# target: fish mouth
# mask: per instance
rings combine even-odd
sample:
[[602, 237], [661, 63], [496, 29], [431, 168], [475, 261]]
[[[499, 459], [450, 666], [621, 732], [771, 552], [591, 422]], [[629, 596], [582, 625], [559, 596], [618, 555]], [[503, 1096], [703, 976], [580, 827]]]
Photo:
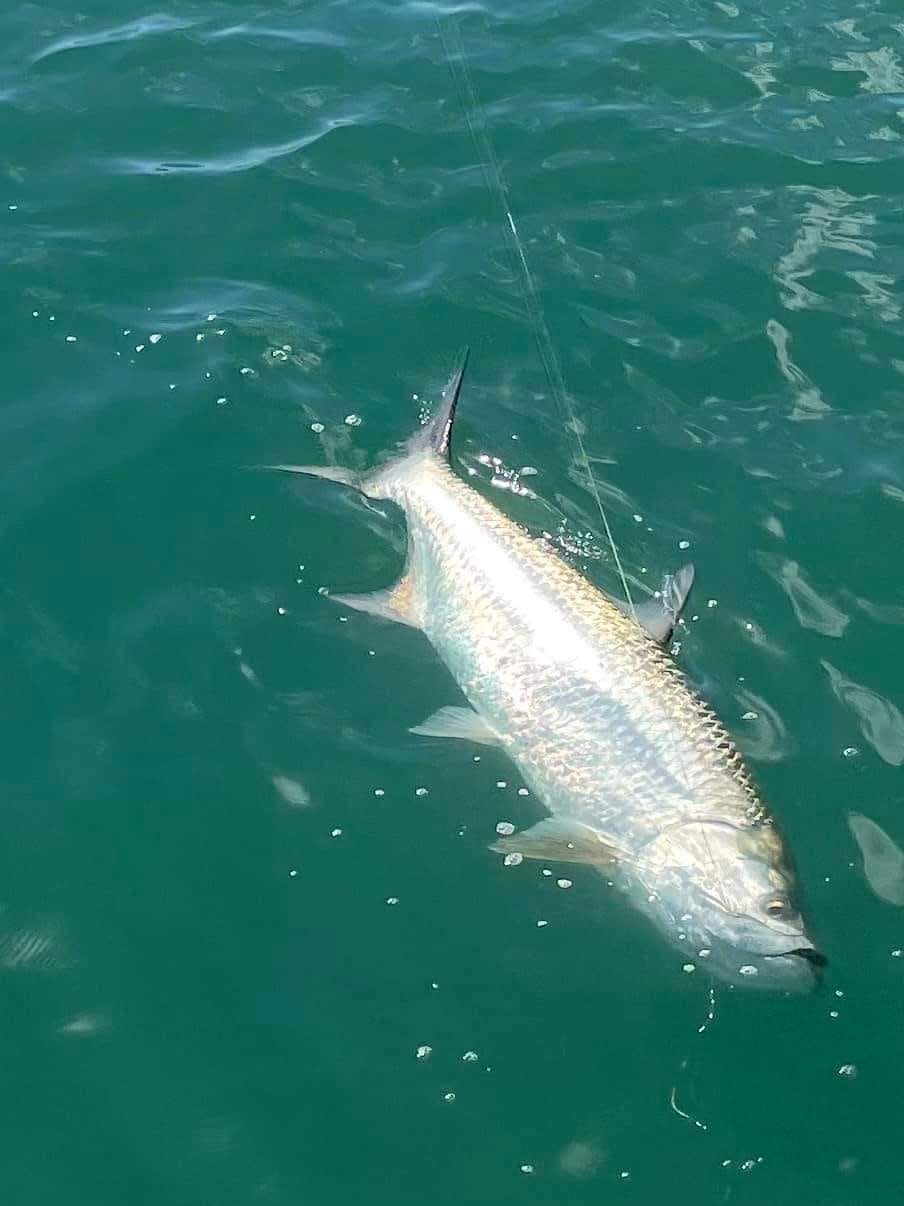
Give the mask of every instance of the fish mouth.
[[796, 956], [805, 960], [817, 969], [822, 969], [827, 966], [828, 960], [826, 956], [812, 947], [799, 947], [784, 953], [788, 956]]
[[[823, 981], [823, 970], [828, 962], [825, 956], [811, 945], [802, 943], [800, 945], [768, 954], [762, 953], [754, 956], [749, 967], [740, 969], [745, 987], [767, 989], [781, 989], [791, 992], [806, 992], [817, 988]], [[741, 984], [740, 980], [731, 975], [732, 983]], [[761, 974], [757, 976], [753, 975], [753, 968], [757, 968]]]
[[774, 954], [762, 956], [767, 963], [772, 961], [785, 960], [793, 957], [804, 961], [812, 968], [814, 973], [819, 975], [828, 964], [828, 960], [826, 956], [811, 946], [802, 946], [783, 952], [778, 952]]

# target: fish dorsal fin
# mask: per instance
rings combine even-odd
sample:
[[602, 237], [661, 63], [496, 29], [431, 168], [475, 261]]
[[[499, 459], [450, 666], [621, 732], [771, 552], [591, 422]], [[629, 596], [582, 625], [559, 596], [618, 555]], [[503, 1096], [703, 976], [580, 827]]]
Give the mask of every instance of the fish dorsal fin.
[[414, 438], [415, 443], [429, 447], [431, 451], [444, 460], [450, 460], [451, 437], [457, 406], [469, 355], [469, 350], [466, 346], [461, 353], [457, 366], [446, 386], [436, 413]]
[[634, 604], [633, 610], [627, 602], [610, 597], [610, 601], [625, 614], [634, 617], [650, 636], [664, 644], [671, 636], [694, 580], [694, 566], [689, 563], [673, 574], [666, 575], [658, 597]]
[[540, 821], [530, 828], [509, 836], [502, 837], [491, 845], [490, 849], [499, 853], [520, 853], [526, 858], [598, 865], [605, 865], [621, 860], [622, 855], [617, 845], [595, 829], [577, 822], [551, 817]]

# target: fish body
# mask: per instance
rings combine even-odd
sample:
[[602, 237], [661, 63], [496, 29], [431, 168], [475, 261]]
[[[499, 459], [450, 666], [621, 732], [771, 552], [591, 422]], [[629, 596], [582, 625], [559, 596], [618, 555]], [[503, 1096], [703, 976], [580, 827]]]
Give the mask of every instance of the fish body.
[[549, 815], [531, 829], [501, 840], [493, 849], [546, 859], [595, 864], [690, 957], [701, 957], [725, 980], [793, 988], [812, 984], [816, 955], [793, 900], [793, 882], [781, 838], [752, 784], [739, 752], [710, 708], [694, 693], [661, 642], [670, 634], [693, 574], [689, 567], [666, 582], [661, 596], [638, 607], [621, 605], [598, 590], [544, 540], [533, 538], [457, 475], [446, 457], [463, 367], [450, 383], [434, 424], [410, 442], [407, 451], [357, 484], [371, 496], [391, 499], [404, 510], [408, 526], [407, 571], [394, 589], [371, 596], [338, 596], [340, 602], [421, 628], [455, 678], [471, 708], [445, 708], [412, 731], [496, 743], [507, 753]]

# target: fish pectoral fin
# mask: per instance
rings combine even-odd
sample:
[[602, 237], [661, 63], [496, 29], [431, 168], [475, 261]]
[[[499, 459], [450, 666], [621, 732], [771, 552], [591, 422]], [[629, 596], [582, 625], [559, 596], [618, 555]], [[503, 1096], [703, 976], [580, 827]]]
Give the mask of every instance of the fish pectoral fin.
[[376, 616], [389, 621], [400, 623], [416, 628], [421, 628], [421, 623], [416, 604], [412, 581], [410, 575], [406, 574], [395, 586], [387, 590], [361, 594], [329, 594], [330, 598], [341, 605]]
[[471, 708], [460, 706], [446, 706], [433, 713], [420, 724], [409, 729], [411, 733], [429, 737], [452, 738], [462, 739], [481, 744], [491, 745], [499, 743], [499, 737]]
[[616, 599], [611, 600], [624, 614], [634, 616], [651, 637], [661, 643], [668, 641], [672, 634], [693, 583], [695, 571], [693, 565], [689, 563], [673, 574], [666, 575], [659, 596], [634, 605], [633, 609], [627, 602]]
[[498, 853], [520, 853], [526, 858], [598, 865], [610, 864], [622, 860], [622, 853], [615, 843], [593, 828], [576, 822], [551, 817], [542, 820], [525, 831], [498, 839], [489, 848]]

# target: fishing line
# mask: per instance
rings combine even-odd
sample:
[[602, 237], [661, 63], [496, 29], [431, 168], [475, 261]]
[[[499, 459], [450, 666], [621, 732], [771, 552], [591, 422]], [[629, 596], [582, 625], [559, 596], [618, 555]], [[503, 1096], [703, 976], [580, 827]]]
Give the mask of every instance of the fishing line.
[[[574, 438], [601, 520], [632, 618], [639, 627], [640, 622], [608, 516], [600, 494], [582, 436], [573, 401], [566, 385], [560, 361], [553, 342], [538, 291], [514, 217], [509, 196], [488, 131], [486, 119], [467, 64], [459, 30], [453, 19], [437, 22], [448, 65], [458, 88], [466, 122], [476, 147], [488, 190], [498, 199], [504, 220], [504, 226], [510, 237], [520, 271], [521, 293], [547, 378], [566, 427]], [[677, 761], [684, 767], [680, 743], [676, 740]], [[689, 780], [685, 770], [685, 786]]]
[[639, 624], [634, 602], [608, 517], [603, 504], [586, 449], [572, 399], [567, 388], [533, 275], [529, 266], [496, 155], [488, 134], [485, 118], [467, 65], [458, 27], [452, 20], [438, 22], [440, 35], [449, 67], [463, 100], [464, 115], [479, 156], [488, 190], [499, 200], [506, 230], [509, 234], [520, 270], [522, 296], [533, 331], [545, 372], [566, 427], [573, 435], [606, 535], [632, 617]]
[[[478, 153], [487, 188], [498, 200], [520, 271], [520, 290], [546, 375], [567, 430], [572, 434], [595, 501], [631, 615], [636, 624], [640, 624], [628, 581], [586, 449], [572, 399], [567, 387], [533, 274], [529, 266], [500, 167], [490, 139], [484, 113], [468, 67], [458, 25], [452, 17], [436, 21], [447, 62], [459, 93], [466, 122]], [[700, 833], [724, 899], [728, 900], [706, 831], [701, 824]], [[682, 768], [685, 789], [689, 790], [690, 783], [680, 741], [675, 733], [673, 743], [677, 762]]]
[[[677, 1104], [677, 1083], [671, 1087], [669, 1101], [670, 1107], [676, 1115], [689, 1121], [697, 1128], [703, 1131], [709, 1131], [709, 1124], [684, 1110]], [[697, 1028], [697, 1035], [703, 1035], [714, 1021], [716, 1017], [716, 993], [715, 986], [711, 983], [709, 987], [709, 997], [707, 1010], [704, 1021]], [[681, 1061], [680, 1068], [681, 1074], [687, 1072], [691, 1057], [690, 1053]]]

